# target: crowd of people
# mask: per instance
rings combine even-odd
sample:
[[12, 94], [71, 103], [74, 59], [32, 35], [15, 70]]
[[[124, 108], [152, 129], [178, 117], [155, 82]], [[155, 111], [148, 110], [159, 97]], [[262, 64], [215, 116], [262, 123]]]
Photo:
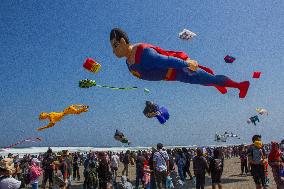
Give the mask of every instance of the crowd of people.
[[[9, 154], [7, 158], [0, 156], [0, 189], [13, 189], [31, 187], [35, 189], [39, 188], [39, 183], [44, 188], [70, 188], [73, 181], [80, 181], [83, 177], [83, 189], [93, 189], [97, 188], [102, 189], [126, 189], [139, 188], [154, 189], [182, 187], [184, 183], [190, 181], [195, 184], [197, 189], [201, 189], [205, 187], [205, 174], [210, 175], [212, 182], [212, 188], [222, 188], [222, 176], [225, 158], [239, 157], [241, 162], [240, 167], [240, 174], [246, 176], [252, 176], [255, 183], [256, 189], [265, 188], [269, 187], [269, 179], [267, 175], [269, 166], [272, 171], [274, 179], [278, 189], [284, 189], [284, 158], [283, 154], [284, 148], [284, 141], [279, 143], [275, 142], [263, 146], [260, 135], [253, 135], [252, 140], [253, 144], [224, 147], [185, 148], [165, 149], [161, 143], [158, 143], [156, 147], [148, 150], [142, 151], [108, 152], [70, 153], [66, 150], [55, 154], [50, 147], [45, 154], [39, 154], [38, 156], [26, 155], [20, 159], [18, 155]], [[135, 166], [136, 180], [132, 183], [129, 179], [129, 166]], [[122, 166], [122, 174], [119, 178], [117, 171], [120, 166]], [[83, 168], [83, 175], [80, 175], [80, 168]]]

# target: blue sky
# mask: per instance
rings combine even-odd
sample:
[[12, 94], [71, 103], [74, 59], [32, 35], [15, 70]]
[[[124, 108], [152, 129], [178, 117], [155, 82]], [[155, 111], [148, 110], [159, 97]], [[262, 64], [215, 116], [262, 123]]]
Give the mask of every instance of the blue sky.
[[[42, 146], [117, 146], [122, 145], [112, 138], [116, 128], [120, 130], [132, 141], [134, 146], [151, 146], [159, 142], [169, 145], [197, 145], [216, 144], [213, 140], [215, 132], [231, 131], [241, 136], [242, 140], [229, 140], [229, 143], [249, 143], [253, 134], [262, 134], [265, 142], [283, 139], [284, 103], [283, 71], [284, 39], [284, 2], [280, 0], [272, 1], [209, 1], [164, 1], [160, 0], [128, 1], [28, 1], [20, 0], [16, 1], [2, 0], [0, 7], [0, 77], [1, 81], [0, 94], [0, 146], [6, 146], [20, 139], [32, 136], [43, 137], [43, 142], [36, 144]], [[127, 32], [132, 43], [143, 42], [155, 44], [165, 49], [183, 51], [187, 53], [201, 64], [212, 68], [216, 73], [226, 75], [237, 81], [249, 80], [251, 84], [247, 97], [242, 100], [238, 98], [238, 91], [233, 89], [225, 95], [219, 94], [214, 88], [175, 82], [152, 82], [139, 80], [130, 74], [123, 59], [118, 59], [113, 55], [109, 40], [109, 31], [117, 26]], [[35, 131], [37, 127], [48, 124], [37, 119], [40, 112], [61, 111], [68, 106], [76, 103], [88, 104], [91, 108], [88, 113], [66, 117], [53, 128], [40, 132]], [[145, 118], [143, 112], [145, 100], [152, 100], [168, 108], [171, 116], [165, 127], [161, 126], [157, 120]], [[84, 78], [95, 79], [97, 83], [123, 87], [134, 86], [150, 88], [151, 94], [145, 94], [141, 91], [115, 91], [100, 88], [80, 89], [77, 82]], [[102, 64], [102, 69], [95, 75], [83, 69], [82, 64], [87, 57], [91, 57]], [[269, 116], [262, 116], [256, 127], [246, 123], [247, 118], [256, 114], [255, 108], [263, 107], [269, 110]], [[190, 42], [180, 40], [177, 36], [185, 27], [198, 35]], [[223, 57], [228, 54], [237, 58], [233, 64], [224, 64]], [[252, 71], [262, 71], [261, 79], [252, 79]]]

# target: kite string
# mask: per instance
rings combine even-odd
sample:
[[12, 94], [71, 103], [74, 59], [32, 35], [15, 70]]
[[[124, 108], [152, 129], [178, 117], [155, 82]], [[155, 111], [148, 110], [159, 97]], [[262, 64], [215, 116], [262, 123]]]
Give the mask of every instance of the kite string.
[[15, 143], [3, 148], [4, 149], [8, 149], [23, 143], [25, 142], [29, 142], [29, 140], [33, 142], [36, 140], [31, 140], [34, 138], [30, 137], [28, 138], [27, 138], [23, 140], [21, 140]]
[[99, 84], [95, 85], [102, 88], [107, 88], [119, 90], [135, 90], [140, 88], [137, 87], [116, 87], [104, 85], [97, 85]]

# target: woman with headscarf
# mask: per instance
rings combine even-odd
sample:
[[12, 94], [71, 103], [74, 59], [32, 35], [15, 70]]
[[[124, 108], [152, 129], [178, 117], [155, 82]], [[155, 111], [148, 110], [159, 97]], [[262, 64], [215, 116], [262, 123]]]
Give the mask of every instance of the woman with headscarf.
[[271, 142], [272, 146], [271, 150], [268, 157], [269, 164], [272, 169], [273, 176], [276, 184], [277, 185], [277, 189], [284, 189], [284, 179], [283, 177], [284, 175], [281, 175], [281, 172], [283, 172], [283, 165], [284, 167], [283, 160], [283, 154], [281, 153], [279, 144], [276, 142]]

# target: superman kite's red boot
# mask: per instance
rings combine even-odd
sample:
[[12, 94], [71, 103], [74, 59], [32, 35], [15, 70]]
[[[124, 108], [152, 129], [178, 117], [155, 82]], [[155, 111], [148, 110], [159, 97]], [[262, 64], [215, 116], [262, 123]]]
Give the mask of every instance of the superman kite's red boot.
[[239, 94], [239, 98], [245, 98], [246, 95], [249, 87], [250, 85], [249, 81], [240, 82], [240, 83], [233, 81], [229, 79], [229, 80], [226, 81], [225, 86], [225, 87], [238, 88], [240, 90]]
[[250, 85], [250, 82], [248, 81], [243, 81], [245, 82], [240, 82], [239, 85], [239, 90], [240, 90], [239, 94], [239, 98], [245, 98], [246, 95]]

